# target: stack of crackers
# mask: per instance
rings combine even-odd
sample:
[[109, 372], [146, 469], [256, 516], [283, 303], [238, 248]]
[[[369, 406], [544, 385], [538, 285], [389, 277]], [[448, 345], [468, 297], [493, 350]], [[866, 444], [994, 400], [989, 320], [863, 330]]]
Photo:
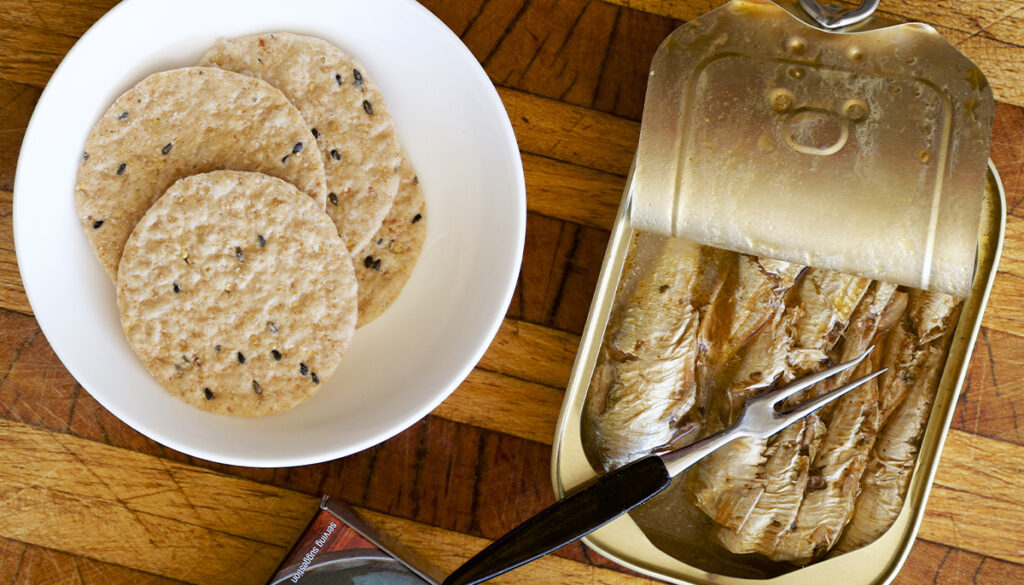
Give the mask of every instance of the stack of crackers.
[[221, 41], [202, 57], [199, 66], [152, 74], [117, 99], [94, 127], [85, 145], [74, 195], [82, 226], [96, 256], [115, 284], [122, 325], [129, 343], [149, 371], [169, 393], [206, 411], [242, 416], [259, 416], [287, 410], [311, 397], [336, 370], [357, 328], [378, 317], [397, 297], [417, 260], [425, 238], [425, 204], [417, 175], [403, 151], [383, 96], [364, 68], [349, 55], [322, 39], [277, 32]]

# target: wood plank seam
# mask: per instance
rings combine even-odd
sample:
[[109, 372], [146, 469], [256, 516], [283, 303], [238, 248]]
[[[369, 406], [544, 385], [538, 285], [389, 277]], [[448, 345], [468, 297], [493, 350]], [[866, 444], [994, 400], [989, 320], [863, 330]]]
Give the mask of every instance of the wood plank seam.
[[[75, 576], [79, 584], [88, 582], [81, 573], [81, 568], [79, 565], [79, 559], [86, 559], [109, 566], [131, 571], [135, 577], [140, 576], [145, 576], [152, 577], [156, 579], [169, 580], [178, 583], [185, 583], [182, 581], [174, 580], [156, 573], [139, 569], [131, 568], [124, 565], [106, 562], [101, 560], [86, 556], [72, 557], [74, 562]], [[56, 555], [68, 555], [68, 553], [57, 548], [28, 543], [7, 539], [13, 542], [21, 543], [24, 547], [21, 552], [13, 574], [12, 584], [24, 582], [19, 579], [20, 572], [24, 559], [28, 552], [28, 547], [32, 547]], [[0, 557], [0, 561], [4, 560]]]
[[[486, 542], [486, 540], [435, 526], [427, 523], [409, 521], [365, 508], [360, 508], [362, 513], [378, 523], [403, 525], [407, 528], [398, 532], [408, 532], [412, 529], [419, 531], [427, 530], [433, 536], [441, 535], [449, 541], [453, 539], [460, 542], [455, 558], [446, 559], [446, 565], [453, 565]], [[243, 489], [247, 486], [264, 491], [268, 490], [289, 498], [298, 498], [312, 508], [315, 498], [290, 490], [263, 486], [247, 480], [239, 480], [230, 476], [180, 464], [174, 464], [185, 472], [211, 478], [215, 482], [227, 482], [236, 487], [231, 489]], [[121, 449], [82, 439], [71, 439], [76, 442], [91, 444], [90, 449], [98, 451], [97, 458], [101, 461], [112, 459], [102, 456], [106, 453], [116, 452]], [[9, 422], [0, 428], [9, 433], [21, 431], [36, 434], [52, 435], [57, 434], [50, 431], [41, 431], [28, 426]], [[584, 565], [570, 561], [552, 559], [546, 562], [573, 563], [574, 570], [588, 570]], [[136, 459], [148, 461], [159, 458], [152, 456], [145, 456], [130, 451], [126, 453]], [[423, 538], [417, 543], [432, 543], [431, 538]], [[294, 528], [297, 531], [300, 527], [297, 522]], [[1009, 564], [1019, 565], [1019, 563], [1009, 562]], [[85, 555], [91, 559], [96, 556]], [[103, 557], [96, 560], [104, 561]]]
[[[963, 440], [971, 436], [961, 432], [955, 431], [951, 432], [950, 439], [947, 443], [947, 460], [951, 455], [956, 454], [957, 446], [963, 444]], [[992, 446], [1013, 451], [1021, 448], [1010, 444], [1005, 444], [998, 441], [986, 440], [991, 442]], [[943, 487], [947, 482], [943, 481], [943, 474], [940, 470], [940, 475], [936, 484]], [[974, 497], [975, 494], [967, 490], [960, 489], [958, 490]], [[971, 440], [977, 441], [977, 438]], [[126, 452], [132, 453], [130, 450]], [[948, 461], [946, 468], [948, 468]]]
[[[975, 31], [970, 31], [954, 29], [967, 34], [967, 36], [951, 44], [955, 46], [961, 45], [972, 38], [976, 36], [984, 34], [990, 28], [1003, 22], [1019, 12], [1023, 7], [1017, 7], [996, 20], [982, 25]], [[1000, 39], [987, 35], [986, 38], [997, 41], [1013, 47], [1024, 48], [1022, 45], [1005, 39]], [[882, 12], [882, 14], [888, 14], [890, 19], [906, 20], [906, 18], [892, 13]]]
[[[10, 446], [10, 435], [25, 434], [38, 438], [48, 437], [55, 440], [65, 451], [89, 450], [96, 461], [79, 463], [102, 467], [107, 466], [111, 472], [124, 473], [118, 462], [119, 457], [126, 457], [149, 469], [157, 469], [168, 465], [155, 456], [145, 455], [81, 438], [61, 438], [57, 432], [40, 430], [20, 423], [0, 422], [0, 434]], [[290, 508], [308, 508], [310, 514], [315, 508], [316, 497], [284, 488], [273, 487], [188, 465], [171, 462], [172, 466], [183, 473], [205, 478], [203, 484], [213, 488], [202, 493], [213, 502], [220, 492], [241, 495], [275, 494], [280, 501], [290, 500]], [[366, 508], [360, 508], [361, 512], [369, 517], [416, 527], [417, 531], [427, 530], [474, 543], [483, 541], [483, 539], [420, 522], [405, 520]], [[103, 501], [124, 507], [126, 502], [111, 491], [104, 495], [92, 496], [86, 491], [74, 491], [74, 485], [83, 486], [72, 477], [61, 480], [71, 482], [67, 490], [46, 486], [41, 489], [70, 496], [67, 502]], [[239, 522], [238, 528], [246, 533], [227, 533], [232, 539], [268, 544], [267, 540], [258, 538], [258, 528], [254, 528], [243, 522]], [[293, 521], [287, 534], [277, 534], [276, 542], [270, 542], [271, 546], [283, 553], [288, 545], [281, 545], [282, 540], [290, 542], [294, 539], [294, 531], [300, 530], [305, 524], [304, 518], [302, 522]], [[568, 563], [580, 570], [594, 570], [586, 565], [559, 557], [543, 562], [562, 564]], [[62, 458], [51, 452], [47, 457], [53, 464], [53, 473], [60, 469]], [[109, 556], [89, 554], [81, 551], [68, 551], [104, 562], [110, 562]], [[166, 490], [161, 490], [154, 495], [164, 501], [164, 505], [174, 505], [173, 500], [167, 500]], [[463, 559], [477, 546], [461, 548], [458, 553]], [[175, 483], [165, 471], [162, 480], [156, 477], [151, 481]], [[8, 452], [8, 456], [22, 457], [34, 455], [29, 452]], [[207, 525], [190, 523], [208, 532], [219, 532]], [[259, 501], [250, 499], [245, 504], [250, 510], [259, 505]], [[0, 502], [0, 507], [6, 507], [12, 498], [6, 498]], [[4, 519], [11, 516], [0, 514], [0, 528], [4, 527]], [[34, 544], [43, 538], [30, 538], [25, 541]], [[49, 531], [37, 526], [41, 537]], [[182, 575], [156, 573], [180, 579]], [[606, 576], [617, 571], [600, 569]], [[76, 443], [75, 448], [69, 448], [65, 441]], [[147, 511], [140, 516], [156, 516]], [[19, 451], [18, 443], [14, 443], [12, 449]], [[20, 444], [28, 444], [33, 439], [27, 439]], [[189, 523], [178, 519], [173, 519], [180, 523]], [[3, 530], [6, 536], [10, 530]], [[98, 478], [105, 473], [97, 473]], [[132, 564], [124, 566], [137, 567]], [[137, 557], [129, 559], [135, 561]]]

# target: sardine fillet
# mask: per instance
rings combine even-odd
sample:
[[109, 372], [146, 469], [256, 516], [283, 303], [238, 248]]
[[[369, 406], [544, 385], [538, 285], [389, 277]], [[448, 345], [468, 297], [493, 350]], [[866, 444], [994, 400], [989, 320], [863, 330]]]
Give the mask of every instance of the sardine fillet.
[[[745, 380], [757, 372], [736, 364], [738, 354], [757, 337], [764, 337], [761, 333], [782, 312], [784, 297], [805, 266], [735, 254], [735, 289], [725, 292], [719, 291], [715, 302], [710, 305], [701, 326], [701, 342], [705, 349], [698, 365], [699, 379], [704, 392], [719, 379], [733, 380], [733, 386], [750, 386]], [[728, 400], [723, 403], [720, 396], [712, 396], [707, 407], [712, 419], [717, 416], [719, 420], [710, 422], [714, 431], [731, 424], [730, 413], [735, 414]], [[771, 377], [763, 374], [761, 378]]]
[[697, 319], [696, 312], [691, 311], [679, 341], [672, 351], [657, 359], [609, 360], [598, 366], [600, 371], [594, 378], [605, 378], [610, 387], [605, 411], [593, 422], [607, 469], [613, 469], [647, 454], [671, 441], [677, 432], [677, 422], [692, 409], [695, 399], [694, 365], [696, 357], [696, 337]]
[[701, 265], [701, 246], [672, 238], [638, 239], [637, 244], [651, 249], [655, 257], [647, 273], [640, 275], [640, 281], [608, 332], [591, 384], [591, 394], [598, 403], [593, 421], [596, 445], [606, 468], [612, 469], [634, 460], [671, 441], [677, 432], [677, 424], [694, 406], [696, 394], [695, 371], [699, 314], [691, 302]]
[[[744, 438], [733, 441], [704, 458], [695, 469], [694, 493], [699, 507], [718, 523], [728, 527], [741, 527], [749, 514], [752, 504], [741, 502], [735, 488], [751, 485], [756, 479], [756, 473], [765, 459], [763, 452], [766, 444], [764, 439]], [[790, 348], [791, 339], [786, 334], [790, 322], [780, 310], [739, 355], [739, 362], [734, 370], [734, 386], [718, 392], [707, 415], [706, 432], [714, 432], [732, 423], [747, 399], [770, 386], [783, 375], [787, 366], [785, 357]], [[744, 499], [756, 501], [760, 493], [749, 490], [743, 493]]]
[[[852, 515], [860, 477], [863, 472], [878, 429], [878, 381], [874, 380], [839, 400], [834, 407], [827, 407], [820, 412], [823, 419], [827, 421], [827, 431], [813, 461], [805, 492], [794, 520], [763, 538], [762, 551], [772, 559], [804, 564], [827, 551], [833, 546]], [[905, 307], [905, 295], [897, 292], [896, 285], [878, 282], [874, 284], [854, 313], [844, 337], [837, 361], [848, 361], [866, 350], [902, 314]], [[878, 369], [881, 362], [881, 352], [876, 352], [856, 369], [844, 371], [823, 385], [826, 391], [844, 384], [854, 377], [860, 377]], [[892, 307], [895, 303], [898, 313], [893, 314]]]
[[909, 393], [914, 369], [918, 367], [921, 353], [927, 345], [934, 342], [941, 336], [951, 334], [952, 319], [958, 309], [959, 301], [950, 295], [920, 291], [913, 291], [910, 296], [906, 317], [894, 329], [886, 345], [885, 363], [890, 364], [889, 369], [881, 378], [880, 385], [886, 391], [880, 393], [880, 417], [883, 422], [892, 416], [894, 411]]
[[[814, 449], [825, 431], [815, 414], [803, 420], [785, 429], [764, 443], [764, 462], [747, 459], [758, 466], [755, 470], [738, 470], [735, 462], [728, 463], [733, 482], [717, 487], [724, 492], [717, 500], [719, 505], [732, 512], [716, 535], [721, 544], [734, 553], [765, 552], [774, 546], [774, 536], [795, 519], [802, 498]], [[832, 348], [870, 284], [871, 280], [827, 271], [810, 269], [798, 285], [797, 303], [786, 311], [795, 316], [791, 330], [794, 346], [789, 353], [787, 371], [781, 378], [784, 383], [824, 367], [825, 352]], [[716, 520], [723, 515], [720, 510], [712, 511], [701, 507]]]
[[903, 402], [885, 427], [872, 452], [872, 456], [860, 483], [861, 491], [857, 498], [853, 517], [832, 552], [839, 553], [854, 550], [874, 541], [890, 527], [902, 508], [910, 477], [916, 462], [920, 438], [926, 425], [941, 374], [946, 351], [934, 346], [927, 349], [920, 365], [920, 374]]
[[784, 528], [786, 519], [779, 514], [786, 510], [797, 510], [803, 494], [802, 489], [796, 490], [793, 486], [806, 484], [809, 465], [815, 454], [813, 447], [816, 437], [824, 433], [824, 426], [814, 417], [809, 417], [784, 429], [776, 436], [776, 440], [770, 445], [760, 476], [761, 482], [755, 489], [760, 495], [738, 531], [723, 527], [714, 534], [718, 541], [730, 551], [739, 554], [763, 552], [765, 540], [772, 540], [769, 535], [776, 534]]
[[[814, 460], [812, 471], [795, 520], [788, 526], [784, 526], [773, 542], [766, 542], [765, 554], [774, 560], [784, 560], [803, 565], [827, 551], [833, 546], [852, 515], [860, 477], [864, 471], [877, 428], [877, 407], [878, 385], [875, 379], [841, 399], [832, 416], [824, 439]], [[859, 368], [858, 375], [867, 374], [877, 366], [867, 362]]]

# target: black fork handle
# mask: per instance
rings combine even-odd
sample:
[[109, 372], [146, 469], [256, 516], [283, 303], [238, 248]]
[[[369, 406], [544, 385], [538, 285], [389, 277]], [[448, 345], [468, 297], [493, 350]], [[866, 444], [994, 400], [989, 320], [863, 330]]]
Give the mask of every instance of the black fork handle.
[[547, 554], [586, 535], [644, 502], [667, 487], [672, 479], [659, 457], [651, 455], [624, 466], [600, 478], [589, 486], [566, 497], [534, 516], [487, 547], [464, 564], [443, 581], [443, 585], [473, 585], [490, 579]]

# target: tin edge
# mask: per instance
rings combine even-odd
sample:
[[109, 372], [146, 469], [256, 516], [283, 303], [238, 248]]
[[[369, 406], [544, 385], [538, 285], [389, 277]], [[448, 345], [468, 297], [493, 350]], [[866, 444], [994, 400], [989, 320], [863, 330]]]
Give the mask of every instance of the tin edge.
[[[634, 156], [625, 186], [611, 236], [605, 251], [605, 256], [592, 299], [586, 323], [580, 339], [580, 343], [566, 388], [571, 389], [586, 381], [588, 386], [593, 372], [593, 363], [588, 367], [583, 367], [586, 361], [594, 362], [591, 352], [581, 351], [586, 340], [594, 339], [597, 344], [603, 338], [610, 311], [603, 311], [606, 302], [605, 294], [611, 295], [607, 301], [609, 305], [614, 299], [623, 263], [615, 260], [619, 255], [624, 259], [633, 233], [628, 224], [628, 219], [636, 160]], [[563, 453], [565, 431], [576, 411], [573, 402], [585, 400], [586, 394], [577, 397], [575, 392], [566, 391], [563, 398], [556, 424], [552, 448], [551, 471], [552, 487], [556, 498], [563, 499], [566, 491], [560, 469]]]

